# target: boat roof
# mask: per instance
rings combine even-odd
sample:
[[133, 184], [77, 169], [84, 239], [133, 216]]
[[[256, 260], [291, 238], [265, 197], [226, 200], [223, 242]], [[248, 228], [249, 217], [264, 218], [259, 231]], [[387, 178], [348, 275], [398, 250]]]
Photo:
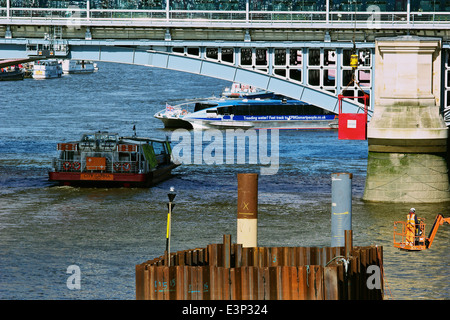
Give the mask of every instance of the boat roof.
[[310, 105], [307, 103], [299, 100], [291, 99], [219, 99], [215, 100], [211, 100], [199, 101], [197, 103], [207, 104], [211, 104], [215, 107], [231, 106], [238, 105], [293, 105], [291, 104], [300, 105]]
[[283, 103], [283, 101], [290, 103], [301, 103], [306, 105], [307, 103], [300, 100], [290, 98], [278, 95], [275, 95], [275, 98], [245, 98], [247, 97], [237, 98], [219, 97], [201, 98], [195, 99], [172, 105], [174, 107], [197, 103], [210, 104], [239, 104], [247, 102], [256, 104], [267, 103], [273, 104], [274, 103]]
[[128, 143], [133, 143], [138, 144], [148, 142], [159, 142], [163, 143], [167, 141], [164, 139], [153, 138], [133, 136], [119, 136], [118, 133], [102, 131], [95, 132], [89, 133], [84, 133], [79, 141], [91, 141], [100, 139], [101, 140], [114, 141]]
[[140, 142], [159, 142], [163, 143], [167, 141], [168, 140], [163, 139], [153, 138], [140, 137], [133, 136], [129, 137], [119, 137], [119, 139], [123, 141], [128, 140], [133, 143]]
[[34, 63], [37, 65], [56, 65], [60, 63], [56, 60], [51, 59], [49, 60], [38, 60]]

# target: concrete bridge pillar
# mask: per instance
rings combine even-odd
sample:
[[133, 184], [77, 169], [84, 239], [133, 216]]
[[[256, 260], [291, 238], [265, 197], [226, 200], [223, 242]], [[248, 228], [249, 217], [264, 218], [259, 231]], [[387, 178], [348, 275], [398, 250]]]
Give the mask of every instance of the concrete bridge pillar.
[[369, 149], [365, 190], [363, 200], [370, 201], [411, 203], [418, 202], [441, 202], [450, 201], [448, 170], [446, 158], [448, 130], [439, 111], [441, 75], [441, 39], [409, 36], [376, 39], [375, 68], [375, 85], [374, 89], [375, 99], [374, 114], [368, 128], [368, 139]]

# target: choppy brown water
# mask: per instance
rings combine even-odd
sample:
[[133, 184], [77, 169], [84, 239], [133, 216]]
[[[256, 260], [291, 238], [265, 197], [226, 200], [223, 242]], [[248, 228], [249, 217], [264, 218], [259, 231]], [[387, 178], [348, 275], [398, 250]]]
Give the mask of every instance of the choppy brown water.
[[[21, 82], [1, 83], [2, 96], [6, 97], [0, 108], [0, 299], [135, 299], [134, 265], [163, 254], [165, 247], [167, 193], [171, 185], [177, 189], [172, 224], [172, 251], [188, 249], [221, 242], [223, 234], [231, 234], [236, 239], [237, 172], [259, 172], [259, 165], [186, 165], [176, 169], [174, 178], [150, 189], [107, 189], [55, 187], [47, 182], [47, 173], [58, 142], [76, 139], [84, 132], [92, 130], [109, 130], [129, 135], [134, 124], [141, 136], [163, 137], [171, 133], [162, 129], [162, 124], [152, 116], [169, 101], [218, 95], [229, 82], [170, 71], [114, 64], [100, 64], [100, 72], [89, 75], [70, 75], [59, 79], [40, 81], [29, 79]], [[335, 131], [280, 131], [280, 169], [277, 175], [259, 177], [258, 242], [260, 246], [330, 246], [331, 172], [353, 172], [353, 229], [355, 245], [383, 245], [386, 280], [386, 298], [401, 299], [450, 299], [450, 286], [446, 276], [449, 272], [450, 256], [448, 252], [450, 227], [442, 225], [430, 250], [414, 253], [402, 252], [392, 247], [392, 227], [394, 220], [404, 220], [410, 205], [375, 204], [365, 203], [361, 200], [364, 187], [367, 156], [367, 142], [339, 141]], [[448, 216], [449, 204], [426, 205], [414, 204], [418, 214], [431, 222], [439, 211]], [[69, 276], [66, 272], [69, 265], [79, 265], [81, 272], [81, 290], [69, 290], [65, 284]]]

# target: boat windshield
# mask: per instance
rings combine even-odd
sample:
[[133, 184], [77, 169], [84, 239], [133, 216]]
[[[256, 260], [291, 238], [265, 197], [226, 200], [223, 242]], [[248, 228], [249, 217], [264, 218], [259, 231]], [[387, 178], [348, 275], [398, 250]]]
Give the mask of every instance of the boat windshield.
[[167, 154], [166, 148], [165, 147], [165, 143], [163, 142], [152, 141], [153, 151], [154, 149], [155, 155], [166, 154]]
[[95, 141], [95, 136], [93, 135], [84, 135], [82, 139], [82, 141]]
[[197, 102], [195, 105], [194, 112], [195, 112], [209, 108], [214, 107], [218, 105], [217, 103], [211, 103]]
[[98, 140], [108, 142], [116, 142], [117, 140], [117, 136], [116, 134], [100, 133], [97, 133], [93, 134], [86, 134], [82, 137], [81, 141], [94, 141]]

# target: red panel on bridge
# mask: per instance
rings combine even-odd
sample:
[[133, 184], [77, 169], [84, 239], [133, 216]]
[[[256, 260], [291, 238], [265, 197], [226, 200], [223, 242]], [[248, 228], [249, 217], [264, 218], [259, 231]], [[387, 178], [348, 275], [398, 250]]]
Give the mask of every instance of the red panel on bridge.
[[[367, 140], [367, 103], [368, 95], [364, 95], [363, 97], [349, 97], [340, 95], [338, 96], [339, 102], [339, 106], [338, 139], [343, 140]], [[364, 98], [364, 113], [342, 113], [342, 98]]]
[[367, 132], [366, 127], [367, 117], [365, 113], [358, 114], [348, 113], [340, 113], [339, 116], [339, 121], [338, 138], [342, 140], [366, 140], [367, 136]]

